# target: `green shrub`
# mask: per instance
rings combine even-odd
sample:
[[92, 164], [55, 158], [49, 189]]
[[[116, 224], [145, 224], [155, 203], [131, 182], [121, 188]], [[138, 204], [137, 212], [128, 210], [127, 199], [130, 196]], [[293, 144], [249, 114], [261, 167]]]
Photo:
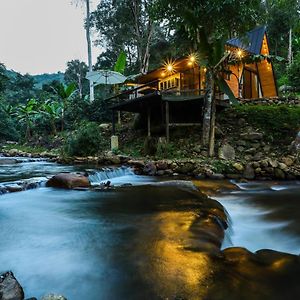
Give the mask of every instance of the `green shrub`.
[[296, 56], [291, 66], [288, 70], [288, 77], [290, 85], [291, 85], [296, 88], [297, 92], [298, 91], [300, 90], [300, 51]]
[[101, 135], [101, 132], [98, 125], [92, 122], [86, 123], [81, 123], [78, 129], [68, 138], [66, 143], [65, 150], [66, 154], [73, 156], [84, 156], [93, 155], [100, 152], [104, 150], [107, 145], [108, 147], [108, 142], [105, 141]]
[[300, 107], [293, 107], [286, 105], [260, 105], [256, 106], [248, 105], [244, 105], [234, 108], [239, 115], [239, 117], [245, 118], [250, 125], [258, 128], [264, 131], [265, 135], [271, 140], [277, 140], [277, 142], [284, 142], [292, 137], [294, 137], [300, 126]]
[[7, 140], [11, 140], [16, 141], [21, 137], [16, 129], [16, 125], [13, 120], [10, 116], [4, 109], [4, 108], [0, 106], [0, 141]]

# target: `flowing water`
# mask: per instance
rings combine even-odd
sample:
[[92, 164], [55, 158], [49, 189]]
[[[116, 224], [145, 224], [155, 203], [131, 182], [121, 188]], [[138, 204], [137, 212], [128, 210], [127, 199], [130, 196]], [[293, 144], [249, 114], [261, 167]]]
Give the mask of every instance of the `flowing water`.
[[[38, 298], [44, 294], [51, 292], [64, 294], [69, 300], [134, 299], [198, 299], [205, 288], [211, 271], [209, 258], [201, 252], [186, 250], [192, 242], [199, 239], [199, 233], [188, 230], [197, 216], [194, 210], [199, 202], [199, 197], [195, 192], [173, 185], [160, 186], [153, 184], [157, 179], [145, 176], [136, 176], [128, 168], [92, 170], [81, 167], [64, 166], [44, 161], [25, 161], [14, 164], [0, 165], [0, 184], [27, 178], [47, 176], [64, 171], [88, 171], [93, 185], [110, 180], [115, 186], [129, 184], [121, 188], [102, 191], [71, 191], [42, 187], [17, 193], [8, 193], [0, 196], [0, 271], [12, 270], [24, 288], [27, 297], [34, 296]], [[298, 182], [280, 184], [274, 183], [232, 184], [211, 195], [225, 207], [230, 217], [231, 226], [227, 231], [223, 247], [242, 246], [254, 251], [263, 248], [267, 248], [300, 254], [300, 197], [300, 186]], [[215, 183], [211, 183], [212, 190], [216, 190]]]

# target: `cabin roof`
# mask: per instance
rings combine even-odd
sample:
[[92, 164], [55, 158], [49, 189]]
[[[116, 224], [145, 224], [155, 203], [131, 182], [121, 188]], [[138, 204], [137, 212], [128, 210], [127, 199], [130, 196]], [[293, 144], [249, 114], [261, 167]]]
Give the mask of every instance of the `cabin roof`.
[[264, 26], [260, 26], [246, 33], [246, 36], [243, 38], [235, 38], [231, 39], [226, 42], [227, 45], [243, 49], [253, 54], [260, 54], [263, 41], [265, 33], [266, 33], [266, 27]]

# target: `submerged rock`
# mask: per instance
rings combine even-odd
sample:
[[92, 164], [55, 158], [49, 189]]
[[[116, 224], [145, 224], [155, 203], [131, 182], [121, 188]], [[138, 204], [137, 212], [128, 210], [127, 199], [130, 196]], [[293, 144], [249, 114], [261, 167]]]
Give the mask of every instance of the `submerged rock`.
[[82, 187], [90, 187], [90, 183], [89, 178], [81, 174], [73, 173], [59, 173], [48, 180], [48, 181], [45, 186], [50, 187], [61, 188], [70, 189]]
[[64, 296], [60, 295], [52, 294], [48, 294], [50, 295], [46, 295], [41, 298], [41, 300], [67, 300]]
[[3, 300], [23, 300], [24, 298], [24, 294], [23, 290], [21, 286], [16, 279], [11, 271], [10, 271], [0, 275], [0, 299]]

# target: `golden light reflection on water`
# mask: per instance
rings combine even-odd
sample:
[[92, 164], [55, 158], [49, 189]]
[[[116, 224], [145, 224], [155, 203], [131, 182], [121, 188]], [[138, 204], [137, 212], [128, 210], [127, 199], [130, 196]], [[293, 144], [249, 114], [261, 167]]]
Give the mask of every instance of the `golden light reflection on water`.
[[196, 187], [198, 187], [201, 191], [202, 192], [207, 195], [210, 196], [218, 194], [221, 190], [237, 190], [238, 188], [237, 186], [228, 181], [218, 180], [194, 180], [193, 183]]
[[207, 254], [203, 252], [199, 252], [187, 250], [194, 242], [195, 238], [189, 229], [197, 216], [192, 212], [162, 212], [155, 216], [153, 220], [157, 227], [159, 239], [148, 247], [147, 251], [147, 255], [152, 257], [152, 266], [151, 271], [147, 273], [147, 278], [150, 284], [156, 287], [158, 295], [164, 299], [170, 298], [181, 297], [185, 299], [197, 300], [202, 299], [206, 292], [206, 288], [211, 275], [210, 266], [211, 262]]

